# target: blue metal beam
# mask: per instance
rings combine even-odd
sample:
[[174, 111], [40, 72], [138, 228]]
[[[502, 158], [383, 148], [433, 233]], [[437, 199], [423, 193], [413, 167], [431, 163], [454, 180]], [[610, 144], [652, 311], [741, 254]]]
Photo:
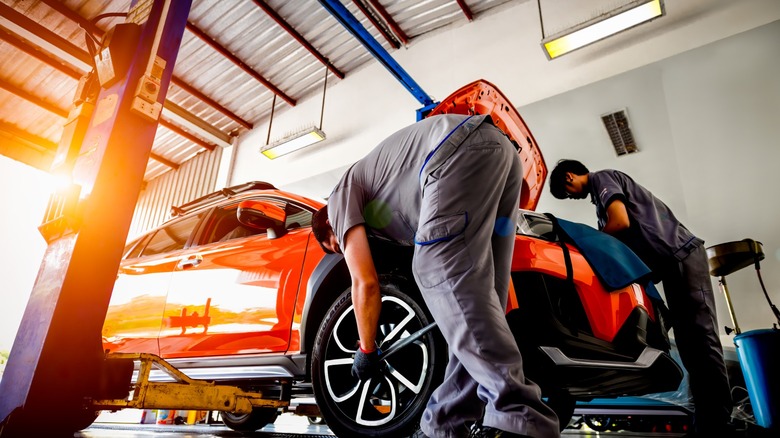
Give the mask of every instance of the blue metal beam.
[[[139, 3], [142, 7], [134, 20], [116, 25], [110, 38], [104, 38], [101, 50], [108, 49], [111, 56], [103, 56], [102, 61], [110, 63], [115, 77], [106, 78], [94, 94], [85, 92], [83, 104], [71, 111], [74, 119], [68, 121], [58, 152], [63, 151], [64, 160], [55, 159], [55, 170], [70, 174], [74, 183], [68, 191], [52, 197], [46, 221], [39, 228], [48, 245], [13, 345], [0, 387], [0, 437], [37, 436], [73, 436], [73, 432], [89, 425], [96, 418], [92, 400], [111, 399], [128, 394], [133, 363], [106, 360], [101, 341], [101, 330], [105, 320], [124, 247], [158, 125], [159, 111], [166, 97], [191, 7], [191, 0], [131, 0], [130, 11]], [[99, 80], [93, 68], [87, 80]], [[85, 110], [93, 102], [95, 111]]]
[[435, 103], [409, 75], [344, 6], [339, 0], [319, 0], [323, 7], [363, 44], [366, 48], [381, 64], [386, 67], [397, 80], [425, 107], [420, 110], [432, 109]]

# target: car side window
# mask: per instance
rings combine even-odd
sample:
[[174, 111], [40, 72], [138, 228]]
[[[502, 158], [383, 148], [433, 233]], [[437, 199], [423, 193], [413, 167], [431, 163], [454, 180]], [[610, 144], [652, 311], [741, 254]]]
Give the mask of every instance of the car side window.
[[206, 232], [206, 238], [201, 244], [207, 244], [217, 242], [222, 242], [263, 233], [265, 231], [244, 226], [238, 221], [237, 214], [238, 203], [234, 203], [216, 209], [210, 221], [210, 225]]
[[[200, 244], [207, 244], [217, 242], [222, 242], [259, 234], [264, 234], [266, 230], [243, 226], [237, 219], [237, 212], [238, 202], [215, 209], [214, 214], [209, 222], [210, 223], [205, 233], [205, 237]], [[285, 224], [286, 229], [292, 229], [311, 225], [312, 213], [303, 208], [279, 199], [267, 198], [256, 199], [256, 200], [274, 205], [286, 210], [287, 216]]]
[[287, 215], [285, 226], [287, 230], [302, 227], [311, 226], [311, 223], [313, 214], [308, 210], [291, 203], [288, 203], [285, 207]]
[[521, 213], [520, 218], [518, 221], [517, 234], [521, 234], [539, 238], [550, 241], [557, 241], [558, 239], [551, 220], [547, 217], [536, 214]]
[[123, 259], [131, 259], [139, 257], [146, 244], [149, 240], [152, 234], [148, 234], [136, 239], [130, 243], [125, 247], [124, 255]]
[[151, 238], [148, 243], [142, 251], [142, 256], [146, 256], [174, 251], [183, 249], [190, 236], [205, 213], [202, 213], [197, 215], [193, 215], [171, 223], [158, 230]]

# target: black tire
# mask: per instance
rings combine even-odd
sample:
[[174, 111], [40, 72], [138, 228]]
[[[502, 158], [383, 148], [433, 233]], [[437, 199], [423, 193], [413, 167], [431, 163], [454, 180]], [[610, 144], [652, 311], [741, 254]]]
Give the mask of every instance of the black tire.
[[42, 418], [40, 412], [32, 412], [21, 407], [16, 408], [0, 422], [0, 436], [19, 437], [37, 436], [56, 437], [72, 437], [76, 432], [88, 428], [97, 418], [100, 412], [81, 406], [62, 406]]
[[599, 432], [604, 432], [609, 431], [612, 420], [610, 417], [596, 416], [586, 416], [584, 420], [587, 426], [594, 431]]
[[325, 420], [321, 417], [315, 416], [309, 416], [307, 417], [309, 425], [324, 425], [326, 424]]
[[221, 412], [221, 416], [222, 420], [226, 426], [235, 431], [244, 432], [250, 432], [255, 431], [269, 424], [272, 424], [278, 417], [278, 408], [256, 408], [249, 414], [238, 414], [227, 412]]
[[558, 418], [560, 431], [566, 429], [571, 422], [576, 405], [576, 400], [565, 391], [555, 391], [555, 393], [548, 396], [545, 402], [555, 413]]
[[72, 413], [68, 417], [62, 421], [68, 431], [72, 433], [78, 431], [85, 429], [92, 425], [100, 413], [100, 411], [96, 411], [89, 409], [80, 409]]
[[[445, 342], [437, 330], [432, 330], [383, 362], [382, 380], [374, 379], [361, 383], [350, 374], [358, 335], [349, 288], [332, 305], [321, 324], [314, 345], [312, 359], [312, 380], [315, 397], [322, 416], [330, 428], [337, 436], [398, 437], [411, 435], [418, 427], [420, 418], [431, 394], [441, 381], [447, 361]], [[413, 334], [430, 323], [431, 319], [417, 301], [393, 285], [381, 285], [382, 309], [377, 334], [377, 341], [381, 349], [386, 349], [395, 341]]]

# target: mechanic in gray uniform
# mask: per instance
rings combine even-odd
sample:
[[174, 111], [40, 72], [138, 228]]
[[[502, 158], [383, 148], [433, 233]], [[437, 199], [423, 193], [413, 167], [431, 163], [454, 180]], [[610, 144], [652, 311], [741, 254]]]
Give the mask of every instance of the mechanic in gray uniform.
[[665, 296], [671, 315], [674, 338], [683, 363], [688, 372], [695, 411], [694, 418], [695, 434], [702, 437], [723, 436], [731, 432], [730, 416], [733, 404], [728, 376], [718, 331], [716, 310], [704, 242], [689, 231], [675, 216], [666, 204], [623, 172], [610, 169], [591, 172], [578, 160], [560, 160], [549, 176], [551, 193], [558, 199], [583, 199], [589, 196], [597, 211], [599, 229], [618, 238], [636, 253], [654, 273], [654, 282], [662, 281]]
[[449, 360], [444, 381], [433, 393], [422, 416], [420, 431], [429, 437], [559, 437], [557, 416], [541, 401], [539, 387], [524, 377], [521, 355], [505, 318], [518, 205], [523, 172], [516, 148], [504, 133], [494, 126], [489, 116], [440, 115], [426, 118], [391, 135], [345, 173], [328, 198], [328, 205], [316, 213], [313, 222], [314, 234], [326, 252], [343, 253], [352, 278], [352, 294], [360, 341], [351, 372], [363, 381], [373, 376], [380, 365], [374, 340], [381, 306], [379, 282], [369, 247], [368, 234], [414, 247], [413, 273], [425, 301], [449, 347]]

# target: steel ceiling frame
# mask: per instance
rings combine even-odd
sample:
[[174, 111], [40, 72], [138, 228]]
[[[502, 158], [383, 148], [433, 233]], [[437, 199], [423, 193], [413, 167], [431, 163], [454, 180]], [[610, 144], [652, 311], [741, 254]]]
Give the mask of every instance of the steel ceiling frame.
[[[0, 2], [0, 31], [0, 38], [76, 81], [93, 69], [91, 57], [88, 53], [6, 5]], [[233, 135], [223, 132], [172, 102], [166, 100], [159, 124], [174, 133], [208, 150], [213, 150], [215, 146], [228, 147], [232, 145], [231, 139]], [[236, 65], [290, 105], [295, 106], [297, 101], [286, 94], [192, 23], [188, 22], [185, 28], [224, 57]], [[346, 75], [337, 68], [276, 12], [262, 0], [254, 0], [255, 4], [339, 78], [343, 79]], [[253, 124], [235, 114], [216, 101], [177, 77], [173, 77], [171, 83], [229, 118], [245, 128], [252, 129]], [[105, 32], [89, 20], [73, 11], [57, 0], [40, 0], [45, 4], [96, 37], [102, 37]], [[0, 83], [0, 87], [25, 100], [60, 117], [67, 118], [68, 110], [57, 107], [26, 91], [7, 83]], [[29, 133], [18, 135], [24, 130], [12, 129], [4, 124], [0, 129], [24, 143], [41, 140], [40, 144], [53, 154], [57, 145]], [[151, 158], [175, 170], [180, 165], [153, 153]]]
[[[92, 57], [85, 51], [6, 5], [0, 3], [0, 38], [76, 81], [93, 69]], [[320, 0], [320, 4], [378, 60], [424, 106], [417, 113], [436, 104], [381, 45], [338, 0]], [[208, 150], [213, 150], [216, 146], [231, 147], [235, 132], [225, 133], [174, 103], [165, 101], [159, 124], [177, 135]], [[394, 48], [409, 43], [409, 38], [377, 0], [353, 0], [358, 8]], [[188, 20], [186, 27], [190, 32], [292, 106], [296, 105], [296, 100], [287, 95], [273, 84]], [[263, 0], [253, 0], [256, 5], [305, 48], [333, 74], [342, 79], [346, 76]], [[179, 78], [173, 76], [171, 83], [246, 129], [253, 129], [253, 124], [234, 113], [218, 102]], [[95, 23], [77, 13], [58, 0], [40, 0], [47, 6], [77, 24], [92, 36], [99, 38], [106, 34]], [[57, 116], [67, 118], [67, 111], [9, 83], [0, 82], [0, 87], [21, 98]], [[12, 130], [7, 126], [0, 126], [3, 131], [25, 144], [42, 139], [29, 133], [19, 137], [19, 129]], [[151, 158], [175, 170], [180, 165], [153, 153]], [[471, 11], [463, 0], [455, 0], [468, 20], [472, 20]], [[40, 145], [48, 149], [51, 141], [42, 141]]]
[[[0, 4], [0, 25], [19, 38], [2, 38], [18, 47], [21, 43], [25, 47], [24, 51], [29, 54], [37, 47], [55, 57], [44, 56], [38, 57], [52, 67], [77, 81], [85, 74], [93, 69], [92, 60], [89, 54], [53, 32], [30, 19], [5, 4]], [[214, 133], [215, 128], [207, 129], [211, 126], [201, 119], [177, 106], [164, 105], [161, 116], [177, 120], [186, 129], [208, 139], [217, 145], [224, 147], [231, 147], [230, 135], [223, 133]], [[201, 140], [195, 143], [211, 150], [215, 147]], [[167, 128], [165, 121], [161, 119], [159, 123]], [[63, 68], [63, 62], [69, 66]], [[192, 141], [191, 136], [187, 136], [188, 140]], [[66, 114], [69, 110], [62, 109]], [[29, 102], [38, 105], [36, 101]], [[47, 2], [52, 0], [43, 0]]]

